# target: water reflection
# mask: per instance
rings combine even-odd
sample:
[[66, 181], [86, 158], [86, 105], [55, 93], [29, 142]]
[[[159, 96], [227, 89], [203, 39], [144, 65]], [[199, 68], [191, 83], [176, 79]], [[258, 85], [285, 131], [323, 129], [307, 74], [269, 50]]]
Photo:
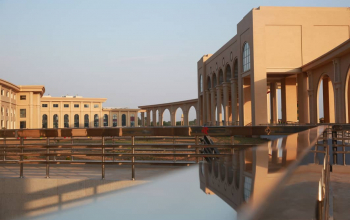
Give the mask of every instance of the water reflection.
[[[249, 219], [253, 216], [259, 215], [267, 217], [267, 212], [271, 218], [282, 219], [278, 210], [269, 206], [275, 202], [282, 198], [272, 199], [277, 193], [283, 193], [282, 186], [288, 185], [293, 192], [295, 196], [303, 192], [304, 186], [301, 182], [306, 181], [312, 185], [307, 185], [312, 192], [309, 194], [312, 202], [303, 205], [310, 208], [301, 215], [313, 217], [314, 213], [314, 203], [317, 197], [313, 197], [318, 188], [317, 182], [320, 176], [324, 155], [322, 146], [317, 148], [317, 152], [309, 152], [316, 149], [314, 146], [318, 138], [325, 128], [319, 127], [298, 133], [284, 136], [255, 147], [235, 149], [232, 157], [219, 160], [215, 159], [211, 162], [202, 162], [200, 169], [200, 187], [206, 194], [215, 194], [222, 199], [234, 209], [238, 211], [238, 216], [244, 219]], [[290, 204], [291, 201], [296, 201], [295, 197], [287, 198], [288, 202], [284, 201], [284, 204]], [[291, 209], [292, 205], [283, 207], [279, 204], [274, 206], [286, 209]], [[309, 175], [310, 172], [316, 176]], [[270, 214], [275, 212], [275, 216]]]

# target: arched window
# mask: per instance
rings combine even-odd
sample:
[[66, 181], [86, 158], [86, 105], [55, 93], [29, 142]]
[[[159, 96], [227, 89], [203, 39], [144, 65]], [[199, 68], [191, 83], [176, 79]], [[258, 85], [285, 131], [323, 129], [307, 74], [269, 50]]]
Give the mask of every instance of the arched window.
[[47, 128], [47, 116], [45, 113], [42, 117], [42, 127], [43, 129]]
[[108, 125], [108, 115], [106, 114], [104, 114], [103, 122], [105, 127], [109, 126]]
[[243, 61], [243, 72], [250, 70], [250, 48], [248, 43], [247, 42], [244, 44], [243, 51], [243, 57], [242, 55]]
[[207, 82], [207, 88], [208, 90], [211, 89], [211, 80], [209, 76], [208, 75]]
[[133, 127], [135, 126], [135, 118], [134, 114], [131, 114], [130, 119], [130, 126]]
[[113, 127], [117, 127], [118, 126], [117, 123], [117, 116], [118, 115], [114, 114], [112, 120], [113, 118]]
[[200, 82], [199, 86], [200, 88], [200, 92], [203, 92], [203, 83], [202, 74], [200, 74]]
[[234, 63], [234, 78], [237, 79], [238, 77], [238, 60], [236, 59]]
[[94, 127], [96, 127], [94, 128], [99, 127], [99, 118], [98, 114], [95, 114], [94, 117]]
[[226, 82], [230, 82], [231, 78], [231, 70], [230, 65], [227, 65], [226, 68], [226, 73], [225, 71], [226, 78]]
[[84, 126], [85, 128], [89, 128], [89, 116], [90, 115], [86, 114], [84, 116]]
[[58, 116], [56, 113], [53, 117], [53, 128], [58, 128]]
[[215, 88], [217, 84], [217, 77], [215, 73], [213, 75], [213, 87]]
[[74, 126], [75, 128], [79, 128], [79, 116], [80, 115], [76, 114], [74, 116]]
[[122, 126], [126, 126], [126, 116], [124, 113], [122, 116]]
[[69, 128], [69, 116], [70, 115], [66, 114], [64, 116], [64, 128]]
[[219, 74], [219, 84], [222, 84], [224, 81], [223, 73], [222, 69], [220, 69]]

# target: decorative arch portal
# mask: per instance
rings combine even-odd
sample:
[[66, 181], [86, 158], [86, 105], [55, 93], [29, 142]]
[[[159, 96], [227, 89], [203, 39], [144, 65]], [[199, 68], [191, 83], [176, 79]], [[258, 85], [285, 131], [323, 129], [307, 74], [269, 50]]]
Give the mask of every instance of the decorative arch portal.
[[220, 69], [219, 74], [219, 85], [221, 85], [224, 81], [224, 77], [222, 69]]
[[47, 128], [47, 114], [44, 114], [42, 117], [42, 128]]
[[117, 114], [113, 114], [112, 118], [113, 122], [112, 121], [113, 124], [112, 125], [113, 127], [117, 127], [118, 126], [117, 123]]
[[122, 114], [122, 126], [126, 126], [126, 115], [124, 114]]
[[69, 128], [69, 116], [70, 115], [66, 114], [64, 116], [64, 128]]
[[350, 66], [349, 66], [346, 79], [345, 88], [345, 100], [346, 116], [346, 123], [350, 123]]
[[89, 128], [89, 116], [90, 115], [86, 114], [84, 116], [84, 128]]
[[103, 121], [104, 127], [108, 127], [108, 114], [104, 114]]
[[162, 113], [163, 122], [162, 126], [171, 126], [171, 115], [169, 109], [166, 108]]
[[79, 116], [80, 115], [76, 114], [74, 116], [74, 126], [75, 128], [79, 128]]
[[318, 85], [317, 96], [317, 118], [319, 123], [333, 123], [335, 122], [334, 99], [334, 91], [332, 82], [330, 78], [327, 74], [323, 74], [320, 78]]
[[177, 107], [176, 111], [175, 112], [175, 126], [184, 126], [184, 113], [182, 108], [181, 107]]
[[53, 128], [56, 128], [57, 130], [58, 126], [58, 116], [59, 115], [55, 114], [53, 116]]
[[198, 125], [197, 119], [198, 121], [197, 112], [195, 106], [190, 106], [188, 113], [188, 118], [189, 126], [193, 126]]
[[98, 114], [95, 114], [94, 117], [94, 127], [96, 127], [94, 128], [99, 127], [99, 118]]

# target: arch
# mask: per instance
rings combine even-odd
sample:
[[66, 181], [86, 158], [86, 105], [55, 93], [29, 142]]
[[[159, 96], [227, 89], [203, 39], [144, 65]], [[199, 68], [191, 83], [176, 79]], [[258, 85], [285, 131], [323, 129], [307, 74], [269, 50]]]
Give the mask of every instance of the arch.
[[215, 73], [214, 72], [212, 78], [213, 76], [213, 87], [214, 89], [217, 85], [217, 77]]
[[99, 118], [98, 114], [95, 114], [94, 117], [94, 126], [95, 128], [99, 127]]
[[207, 89], [210, 90], [211, 88], [211, 79], [208, 75], [207, 80]]
[[130, 127], [135, 127], [135, 116], [136, 115], [132, 114], [130, 116]]
[[122, 114], [122, 126], [126, 126], [126, 115], [124, 114]]
[[[175, 111], [175, 126], [184, 126], [184, 112], [182, 108], [181, 107], [177, 107]], [[180, 109], [182, 111], [177, 111]]]
[[202, 92], [203, 92], [203, 81], [202, 74], [200, 74], [199, 79], [199, 91]]
[[249, 70], [250, 70], [250, 47], [248, 43], [249, 42], [245, 42], [243, 46], [242, 61], [243, 61], [242, 66], [243, 64], [243, 72], [245, 72]]
[[153, 110], [150, 110], [149, 113], [150, 114], [146, 116], [149, 117], [150, 125], [147, 126], [154, 126], [153, 123]]
[[69, 128], [69, 116], [70, 115], [66, 114], [64, 116], [64, 128]]
[[159, 110], [158, 109], [154, 112], [156, 112], [155, 116], [156, 114], [156, 119], [155, 122], [156, 120], [156, 125], [154, 126], [161, 126], [159, 115]]
[[218, 77], [219, 75], [219, 85], [221, 85], [224, 81], [224, 77], [222, 69], [220, 69], [219, 72]]
[[89, 128], [89, 116], [90, 115], [86, 114], [84, 116], [84, 128]]
[[42, 127], [43, 129], [47, 128], [47, 114], [43, 114], [42, 117]]
[[104, 127], [108, 127], [109, 122], [108, 124], [108, 118], [109, 120], [108, 114], [104, 114], [103, 121]]
[[113, 114], [112, 119], [112, 125], [113, 127], [117, 127], [118, 126], [117, 121], [117, 114]]
[[80, 115], [76, 114], [74, 116], [74, 128], [79, 128], [79, 116]]
[[231, 68], [229, 64], [227, 64], [225, 70], [225, 80], [226, 82], [230, 82], [231, 78]]
[[189, 126], [193, 126], [197, 125], [197, 120], [198, 120], [197, 116], [197, 112], [196, 109], [194, 105], [190, 106], [190, 107], [188, 111], [188, 118]]
[[236, 58], [234, 62], [234, 74], [233, 75], [234, 79], [238, 79], [238, 59]]
[[325, 74], [325, 73], [320, 76], [318, 83], [317, 92], [317, 119], [319, 123], [333, 123], [335, 122], [334, 99], [334, 91], [333, 84], [329, 76], [329, 75]]
[[165, 108], [162, 113], [163, 122], [163, 126], [171, 126], [171, 117], [170, 110], [167, 108]]
[[59, 115], [55, 114], [53, 116], [53, 128], [56, 128], [57, 130], [58, 126], [58, 116]]
[[223, 117], [224, 113], [224, 109], [222, 104], [221, 107], [221, 121], [218, 120], [218, 109], [216, 105], [215, 110], [215, 116], [216, 126], [221, 126], [225, 123], [223, 122], [224, 120], [224, 115]]

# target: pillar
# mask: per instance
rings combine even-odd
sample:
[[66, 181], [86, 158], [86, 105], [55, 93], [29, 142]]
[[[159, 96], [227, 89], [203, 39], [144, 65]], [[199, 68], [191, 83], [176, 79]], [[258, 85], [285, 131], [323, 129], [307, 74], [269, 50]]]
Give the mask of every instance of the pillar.
[[206, 91], [205, 92], [205, 100], [206, 98], [205, 107], [206, 111], [205, 120], [205, 124], [207, 124], [211, 122], [210, 117], [211, 119], [211, 101], [209, 91], [210, 90]]
[[210, 116], [211, 120], [210, 119], [211, 123], [212, 126], [216, 125], [215, 112], [216, 105], [215, 98], [215, 88], [213, 88], [211, 89], [210, 90], [211, 101], [210, 105], [211, 103], [210, 107], [211, 117]]
[[224, 126], [230, 125], [229, 124], [229, 113], [230, 115], [229, 110], [229, 88], [230, 84], [226, 82], [223, 85], [223, 98], [224, 114]]
[[271, 82], [270, 85], [270, 106], [271, 118], [270, 123], [273, 124], [277, 124], [278, 122], [278, 117], [277, 110], [278, 112], [277, 95], [277, 83], [275, 82]]
[[[341, 93], [341, 83], [342, 85], [340, 78], [341, 78], [340, 69], [340, 60], [339, 58], [335, 58], [333, 61], [334, 75], [335, 76], [334, 83], [334, 95], [335, 119], [335, 123], [346, 123], [346, 119], [345, 110], [346, 109], [344, 104], [347, 102], [342, 101], [340, 100], [345, 100], [345, 96], [343, 96], [341, 95], [346, 93], [342, 92], [344, 93]], [[346, 85], [346, 82], [343, 83]], [[346, 86], [343, 87], [346, 88]]]
[[163, 126], [163, 114], [164, 110], [158, 110], [158, 114], [159, 126]]
[[237, 79], [233, 78], [231, 78], [231, 101], [232, 119], [232, 124], [235, 125], [238, 120], [238, 115], [237, 100], [238, 84]]
[[267, 99], [266, 95], [267, 91], [267, 85], [266, 72], [258, 72], [254, 71], [250, 76], [251, 86], [251, 121], [253, 126], [254, 126], [262, 124], [266, 124], [268, 123], [267, 116]]
[[296, 82], [296, 78], [284, 78], [281, 83], [282, 109], [282, 122], [285, 123], [288, 121], [297, 122], [297, 99]]
[[144, 116], [144, 112], [141, 112], [141, 126], [144, 127], [145, 125]]
[[153, 117], [152, 115], [153, 126], [157, 126], [157, 122], [156, 111], [158, 109], [154, 109], [153, 108], [152, 113]]
[[171, 126], [176, 126], [176, 120], [175, 122], [176, 118], [175, 112], [172, 108], [170, 113], [171, 121]]
[[[250, 79], [248, 78], [244, 78], [242, 79], [243, 83], [243, 120], [242, 124], [243, 126], [252, 124], [252, 115], [251, 96], [251, 90]], [[240, 123], [241, 125], [241, 122]]]
[[183, 120], [184, 122], [184, 126], [189, 126], [189, 111], [188, 109], [186, 113], [186, 109], [183, 113], [183, 118], [184, 116]]
[[318, 123], [317, 118], [317, 110], [315, 102], [316, 99], [314, 100], [313, 76], [311, 71], [309, 71], [308, 73], [307, 71], [308, 81], [308, 90], [309, 108], [309, 115], [310, 123], [314, 124], [317, 123]]
[[150, 114], [150, 110], [145, 111], [147, 112], [147, 116], [146, 121], [147, 119], [146, 123], [147, 121], [146, 125], [147, 124], [146, 126], [151, 126], [151, 125], [150, 121], [151, 123], [150, 117], [151, 119]]
[[220, 86], [216, 86], [217, 100], [217, 124], [218, 126], [222, 126], [222, 98], [221, 94], [222, 92], [221, 93], [222, 87]]
[[307, 80], [308, 78], [306, 73], [301, 73], [297, 75], [297, 84], [298, 82], [297, 90], [298, 108], [298, 112], [299, 124], [305, 124], [310, 122], [309, 119], [309, 99], [307, 87]]

